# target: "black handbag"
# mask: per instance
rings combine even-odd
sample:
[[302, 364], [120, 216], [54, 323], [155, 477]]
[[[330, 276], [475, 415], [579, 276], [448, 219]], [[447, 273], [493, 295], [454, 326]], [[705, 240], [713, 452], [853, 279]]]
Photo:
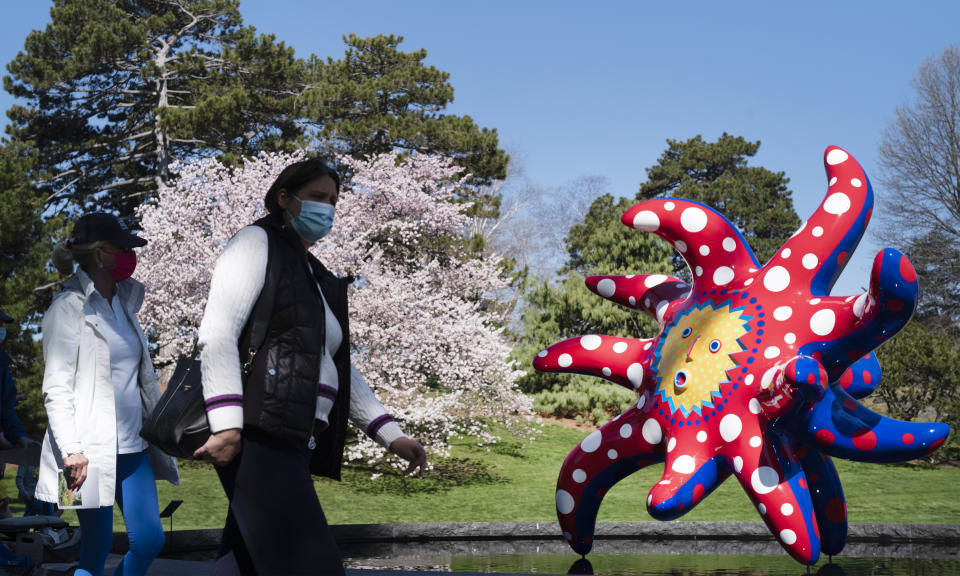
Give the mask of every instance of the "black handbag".
[[[172, 376], [158, 403], [142, 424], [140, 436], [170, 456], [183, 459], [195, 459], [193, 453], [209, 439], [210, 431], [203, 393], [199, 353], [195, 345], [191, 356], [179, 358]], [[276, 287], [276, 280], [271, 273], [273, 242], [269, 241], [269, 254], [264, 286], [238, 342], [241, 359], [246, 352], [246, 358], [242, 365], [242, 376], [244, 389], [256, 354], [264, 343], [272, 312]]]

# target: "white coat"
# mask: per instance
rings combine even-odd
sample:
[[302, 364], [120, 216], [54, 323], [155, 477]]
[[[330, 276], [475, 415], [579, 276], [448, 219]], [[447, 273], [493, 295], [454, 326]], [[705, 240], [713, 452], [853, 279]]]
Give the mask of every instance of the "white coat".
[[[36, 497], [43, 501], [56, 503], [58, 499], [58, 470], [63, 469], [63, 459], [70, 453], [83, 452], [90, 465], [99, 467], [99, 506], [113, 506], [116, 489], [117, 428], [109, 346], [100, 328], [101, 321], [89, 300], [95, 290], [92, 280], [81, 268], [73, 275], [56, 295], [42, 322], [43, 346], [45, 369], [42, 388], [49, 425], [43, 441]], [[117, 295], [141, 341], [139, 380], [142, 413], [145, 418], [158, 402], [160, 393], [146, 338], [136, 317], [144, 298], [144, 284], [128, 278], [117, 285]], [[156, 478], [179, 484], [176, 460], [150, 445], [147, 451]]]

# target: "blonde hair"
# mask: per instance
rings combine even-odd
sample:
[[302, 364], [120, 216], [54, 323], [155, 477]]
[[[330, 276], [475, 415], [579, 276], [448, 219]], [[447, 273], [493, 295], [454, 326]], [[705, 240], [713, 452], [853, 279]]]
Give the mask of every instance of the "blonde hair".
[[61, 275], [67, 276], [74, 273], [74, 267], [75, 263], [79, 265], [86, 270], [94, 264], [93, 255], [94, 250], [108, 243], [100, 241], [79, 245], [73, 244], [68, 240], [58, 243], [54, 248], [52, 262], [54, 266]]

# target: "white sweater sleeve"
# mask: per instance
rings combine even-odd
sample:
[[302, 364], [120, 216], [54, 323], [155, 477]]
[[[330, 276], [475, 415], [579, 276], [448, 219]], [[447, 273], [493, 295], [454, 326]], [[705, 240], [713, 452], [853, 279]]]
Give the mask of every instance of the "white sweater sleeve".
[[82, 312], [82, 304], [69, 301], [74, 297], [69, 294], [55, 297], [42, 322], [43, 350], [45, 364], [42, 385], [43, 398], [48, 420], [49, 431], [61, 452], [61, 458], [83, 450], [75, 419], [74, 392], [82, 327], [84, 323]]
[[388, 449], [393, 441], [404, 436], [399, 426], [379, 401], [359, 371], [351, 363], [350, 368], [350, 401], [349, 418], [355, 427], [363, 431], [382, 446]]
[[203, 393], [211, 432], [243, 427], [241, 366], [238, 348], [238, 340], [264, 285], [269, 251], [267, 232], [256, 226], [247, 226], [239, 231], [230, 241], [216, 263], [206, 306], [199, 330], [199, 344], [201, 352]]

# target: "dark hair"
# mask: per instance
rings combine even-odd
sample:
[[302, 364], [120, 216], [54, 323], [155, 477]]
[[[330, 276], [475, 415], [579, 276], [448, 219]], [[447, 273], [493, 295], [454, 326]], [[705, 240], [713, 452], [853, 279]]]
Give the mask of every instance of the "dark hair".
[[338, 173], [320, 158], [312, 158], [291, 164], [282, 171], [268, 190], [264, 198], [265, 207], [272, 215], [281, 211], [278, 201], [278, 194], [281, 189], [285, 189], [288, 193], [298, 196], [301, 189], [309, 183], [326, 176], [331, 178], [335, 183], [339, 193], [341, 181]]

